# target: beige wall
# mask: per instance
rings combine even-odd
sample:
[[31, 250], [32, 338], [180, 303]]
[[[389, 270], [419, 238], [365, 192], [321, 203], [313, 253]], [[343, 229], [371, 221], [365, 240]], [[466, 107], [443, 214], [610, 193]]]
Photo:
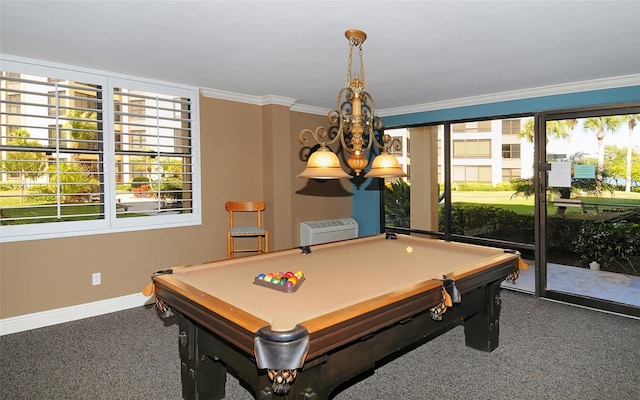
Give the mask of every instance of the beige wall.
[[[148, 282], [152, 273], [162, 268], [225, 258], [227, 217], [223, 204], [229, 200], [266, 200], [266, 224], [271, 234], [271, 250], [294, 247], [299, 244], [299, 222], [304, 220], [351, 217], [351, 186], [348, 180], [324, 183], [311, 182], [294, 176], [305, 167], [300, 155], [301, 146], [298, 140], [298, 131], [327, 124], [327, 117], [289, 111], [289, 107], [277, 105], [261, 106], [200, 97], [200, 133], [202, 180], [202, 226], [8, 243], [0, 244], [0, 319], [139, 293]], [[91, 274], [95, 272], [102, 272], [102, 285], [91, 286]]]
[[438, 167], [438, 126], [426, 126], [422, 127], [410, 128], [411, 148], [411, 203], [410, 228], [415, 229], [438, 231], [438, 210], [439, 206]]
[[[293, 239], [293, 246], [299, 246], [299, 226], [301, 221], [315, 220], [329, 218], [346, 218], [352, 216], [352, 185], [348, 179], [334, 180], [322, 182], [300, 178], [292, 178], [292, 191], [293, 195], [290, 230], [296, 233]], [[292, 155], [291, 160], [293, 176], [302, 172], [306, 164], [305, 156], [309, 152], [299, 143], [299, 132], [304, 128], [314, 130], [319, 126], [329, 126], [326, 115], [321, 116], [298, 113], [291, 113], [291, 127]], [[338, 146], [332, 145], [335, 150]]]

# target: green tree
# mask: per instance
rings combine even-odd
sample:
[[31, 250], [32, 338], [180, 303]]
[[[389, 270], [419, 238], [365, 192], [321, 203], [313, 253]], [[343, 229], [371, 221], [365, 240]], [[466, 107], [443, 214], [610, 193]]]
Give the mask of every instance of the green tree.
[[50, 174], [50, 181], [52, 184], [49, 193], [57, 193], [57, 188], [58, 176], [60, 179], [60, 192], [64, 197], [65, 203], [76, 202], [81, 202], [90, 200], [91, 194], [99, 192], [99, 181], [92, 177], [91, 173], [87, 169], [76, 163], [68, 162], [60, 162], [59, 167], [59, 173], [56, 165], [51, 165], [48, 170]]
[[630, 114], [622, 117], [623, 122], [626, 122], [628, 127], [628, 142], [626, 160], [626, 179], [625, 192], [631, 192], [632, 170], [632, 163], [633, 141], [633, 131], [636, 125], [640, 124], [640, 114]]
[[605, 174], [616, 182], [616, 186], [618, 186], [618, 181], [626, 176], [626, 164], [625, 160], [627, 149], [612, 145], [605, 146], [604, 167]]
[[385, 223], [392, 226], [408, 228], [410, 227], [410, 185], [402, 179], [399, 179], [393, 182], [385, 184], [384, 195]]
[[619, 116], [606, 116], [604, 117], [599, 117], [587, 118], [584, 123], [584, 128], [588, 130], [594, 131], [598, 142], [598, 161], [596, 169], [596, 194], [600, 194], [602, 191], [602, 187], [604, 167], [604, 138], [608, 130], [610, 132], [615, 132], [622, 122], [622, 118]]
[[[565, 120], [554, 120], [546, 122], [546, 136], [547, 142], [550, 137], [557, 138], [564, 138], [571, 140], [573, 136], [574, 129], [577, 124], [577, 119], [567, 119]], [[521, 196], [529, 197], [534, 194], [533, 178], [526, 179], [517, 179], [510, 182], [516, 190], [512, 197]], [[518, 135], [532, 143], [534, 142], [535, 128], [535, 123], [533, 118], [529, 118], [524, 125]], [[557, 190], [561, 198], [570, 198], [571, 188], [561, 188]], [[560, 213], [564, 212], [565, 208], [558, 208]]]
[[[547, 121], [546, 126], [546, 137], [565, 138], [571, 139], [573, 135], [573, 131], [578, 121], [574, 119], [570, 119], [568, 120], [561, 120]], [[529, 142], [534, 143], [535, 125], [534, 118], [529, 118], [525, 123], [518, 135], [521, 137], [526, 138]]]
[[46, 166], [46, 153], [37, 151], [30, 150], [29, 148], [41, 148], [42, 146], [37, 140], [30, 140], [30, 133], [25, 129], [17, 129], [10, 133], [7, 143], [8, 146], [14, 146], [25, 149], [22, 151], [12, 151], [6, 153], [6, 157], [2, 164], [3, 171], [7, 173], [18, 174], [20, 181], [20, 203], [23, 203], [24, 195], [30, 181], [34, 181], [44, 174]]
[[[79, 149], [91, 149], [95, 147], [96, 143], [94, 143], [98, 138], [96, 117], [97, 115], [95, 111], [68, 110], [66, 116], [67, 120], [64, 125], [65, 130], [74, 141], [72, 146]], [[75, 155], [74, 159], [78, 159], [78, 155]]]

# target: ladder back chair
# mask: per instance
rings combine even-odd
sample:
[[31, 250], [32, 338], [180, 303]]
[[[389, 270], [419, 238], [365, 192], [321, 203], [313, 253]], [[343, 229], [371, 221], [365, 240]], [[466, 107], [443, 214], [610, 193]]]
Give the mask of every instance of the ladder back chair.
[[[227, 232], [227, 259], [233, 259], [236, 253], [255, 252], [259, 254], [268, 253], [269, 234], [268, 230], [263, 226], [263, 213], [265, 209], [265, 203], [262, 201], [230, 201], [225, 203], [225, 208], [229, 214], [229, 228]], [[244, 225], [238, 225], [234, 213], [256, 213], [256, 222], [250, 226]], [[235, 247], [235, 240], [241, 238], [257, 238], [257, 247], [243, 248], [239, 249]]]

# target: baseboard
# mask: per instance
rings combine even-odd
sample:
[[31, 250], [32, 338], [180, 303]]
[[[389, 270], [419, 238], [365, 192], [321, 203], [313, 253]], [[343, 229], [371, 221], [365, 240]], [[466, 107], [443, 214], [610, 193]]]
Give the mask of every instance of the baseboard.
[[2, 319], [0, 321], [0, 336], [11, 334], [44, 327], [101, 315], [124, 310], [149, 304], [153, 302], [153, 297], [147, 297], [140, 293], [88, 303], [51, 310]]

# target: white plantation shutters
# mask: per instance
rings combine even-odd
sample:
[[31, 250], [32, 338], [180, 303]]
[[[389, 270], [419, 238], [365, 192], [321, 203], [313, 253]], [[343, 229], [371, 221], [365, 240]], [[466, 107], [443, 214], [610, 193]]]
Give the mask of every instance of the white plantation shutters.
[[114, 87], [113, 91], [114, 107], [114, 138], [116, 181], [119, 185], [132, 186], [132, 192], [125, 200], [123, 195], [119, 195], [120, 203], [117, 212], [120, 217], [144, 210], [144, 215], [152, 215], [165, 212], [173, 212], [188, 213], [192, 212], [192, 175], [191, 102], [189, 98]]
[[12, 205], [11, 210], [4, 210], [2, 225], [41, 223], [77, 220], [104, 219], [104, 177], [103, 114], [102, 85], [8, 72], [4, 71], [0, 88], [2, 103], [0, 114], [0, 143], [2, 166], [2, 175], [0, 197], [4, 205]]
[[199, 173], [197, 166], [198, 112], [197, 89], [71, 70], [0, 59], [0, 217], [1, 241], [9, 241], [200, 224], [199, 203]]

